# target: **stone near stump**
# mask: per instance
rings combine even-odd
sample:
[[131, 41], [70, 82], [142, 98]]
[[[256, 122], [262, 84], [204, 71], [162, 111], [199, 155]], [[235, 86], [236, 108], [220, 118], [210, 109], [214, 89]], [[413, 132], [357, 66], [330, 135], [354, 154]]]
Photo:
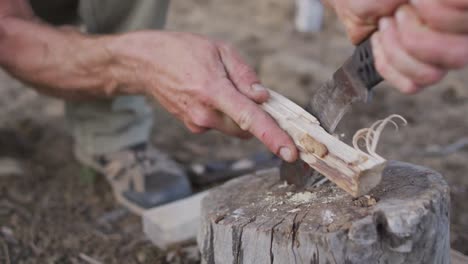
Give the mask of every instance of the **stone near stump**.
[[202, 202], [201, 224], [198, 237], [203, 263], [278, 263], [282, 264], [295, 263], [360, 263], [389, 263], [393, 264], [414, 263], [441, 264], [450, 263], [449, 218], [450, 199], [448, 186], [440, 174], [429, 169], [401, 162], [391, 161], [384, 171], [382, 183], [367, 195], [356, 200], [330, 182], [319, 187], [298, 191], [280, 181], [278, 169], [265, 171], [232, 180], [212, 191]]

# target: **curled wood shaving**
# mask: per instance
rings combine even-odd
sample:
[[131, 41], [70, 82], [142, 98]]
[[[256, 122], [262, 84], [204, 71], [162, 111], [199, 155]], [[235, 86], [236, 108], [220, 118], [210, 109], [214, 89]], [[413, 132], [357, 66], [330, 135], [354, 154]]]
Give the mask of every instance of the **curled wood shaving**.
[[366, 152], [361, 149], [360, 142], [365, 143], [361, 146], [366, 148], [365, 149], [370, 156], [378, 158], [383, 158], [375, 152], [381, 135], [384, 129], [387, 124], [393, 124], [396, 130], [398, 131], [399, 125], [393, 120], [401, 120], [403, 125], [407, 125], [406, 119], [399, 115], [394, 114], [384, 119], [376, 121], [371, 127], [358, 130], [353, 137], [353, 146], [356, 150]]

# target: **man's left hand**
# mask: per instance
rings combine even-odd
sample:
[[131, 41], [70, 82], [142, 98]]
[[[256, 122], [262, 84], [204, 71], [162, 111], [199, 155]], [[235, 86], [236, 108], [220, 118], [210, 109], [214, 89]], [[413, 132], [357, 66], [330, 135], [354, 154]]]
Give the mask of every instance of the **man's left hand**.
[[412, 5], [401, 6], [396, 12], [394, 16], [381, 18], [379, 22], [379, 29], [372, 37], [376, 67], [382, 76], [404, 93], [415, 93], [428, 86], [440, 81], [450, 69], [460, 69], [468, 64], [468, 2], [460, 0], [415, 0]]

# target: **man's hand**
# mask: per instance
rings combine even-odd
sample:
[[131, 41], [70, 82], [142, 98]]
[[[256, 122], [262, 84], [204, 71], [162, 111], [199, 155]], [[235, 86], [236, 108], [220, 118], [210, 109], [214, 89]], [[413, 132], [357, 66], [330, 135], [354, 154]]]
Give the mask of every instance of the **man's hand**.
[[118, 35], [87, 35], [70, 28], [56, 28], [40, 22], [34, 15], [27, 0], [0, 1], [0, 66], [18, 78], [49, 94], [71, 99], [92, 98], [103, 98], [125, 94], [146, 94], [160, 101], [165, 108], [182, 120], [192, 132], [201, 132], [211, 129], [217, 129], [227, 134], [245, 138], [252, 134], [258, 138], [272, 151], [287, 161], [297, 160], [298, 152], [293, 141], [258, 104], [266, 101], [269, 97], [268, 91], [260, 85], [255, 73], [241, 58], [235, 50], [226, 44], [211, 41], [203, 37], [191, 34], [175, 33], [155, 31], [143, 31]]
[[353, 44], [358, 44], [366, 38], [377, 29], [379, 18], [392, 15], [397, 8], [401, 5], [408, 2], [408, 0], [322, 0], [327, 4], [333, 8], [338, 16], [345, 26], [348, 36]]
[[[261, 86], [255, 73], [241, 58], [233, 48], [223, 43], [210, 41], [206, 38], [194, 34], [146, 31], [142, 31], [123, 35], [109, 41], [109, 50], [119, 66], [114, 68], [114, 76], [120, 76], [123, 83], [133, 80], [137, 81], [129, 85], [142, 87], [140, 92], [147, 94], [158, 100], [166, 109], [180, 119], [192, 132], [199, 133], [211, 129], [216, 129], [230, 135], [241, 137], [246, 137], [252, 134], [264, 143], [272, 152], [277, 154], [285, 160], [294, 161], [298, 156], [296, 147], [291, 139], [258, 104], [266, 101], [269, 97], [268, 91]], [[130, 72], [133, 76], [129, 77]]]
[[401, 91], [405, 93], [415, 93], [426, 87], [439, 81], [443, 78], [448, 70], [461, 68], [468, 64], [468, 2], [464, 0], [384, 0], [380, 1], [370, 0], [326, 0], [334, 9], [344, 24], [350, 39], [356, 45], [377, 30], [372, 37], [373, 51], [376, 63], [376, 68], [383, 77]]
[[404, 93], [415, 93], [427, 86], [435, 83], [442, 79], [449, 69], [460, 69], [468, 64], [468, 2], [460, 0], [426, 0], [424, 1], [412, 1], [412, 5], [401, 6], [393, 17], [387, 17], [380, 19], [378, 32], [373, 35], [372, 40], [377, 69], [383, 77]]

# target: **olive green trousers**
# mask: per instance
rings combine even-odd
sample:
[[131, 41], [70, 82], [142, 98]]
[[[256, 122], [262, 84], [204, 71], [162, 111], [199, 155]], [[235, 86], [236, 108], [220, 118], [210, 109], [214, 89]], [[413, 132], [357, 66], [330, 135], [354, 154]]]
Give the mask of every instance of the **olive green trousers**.
[[[109, 100], [105, 100], [78, 102], [66, 102], [66, 113], [75, 141], [75, 151], [87, 155], [96, 155], [113, 152], [129, 146], [148, 141], [153, 123], [152, 109], [143, 96], [120, 96]], [[164, 27], [169, 4], [169, 0], [30, 0], [31, 4], [36, 14], [47, 22], [57, 25], [73, 23], [79, 23], [85, 26], [87, 32], [91, 34], [109, 34], [144, 29], [160, 29]]]

